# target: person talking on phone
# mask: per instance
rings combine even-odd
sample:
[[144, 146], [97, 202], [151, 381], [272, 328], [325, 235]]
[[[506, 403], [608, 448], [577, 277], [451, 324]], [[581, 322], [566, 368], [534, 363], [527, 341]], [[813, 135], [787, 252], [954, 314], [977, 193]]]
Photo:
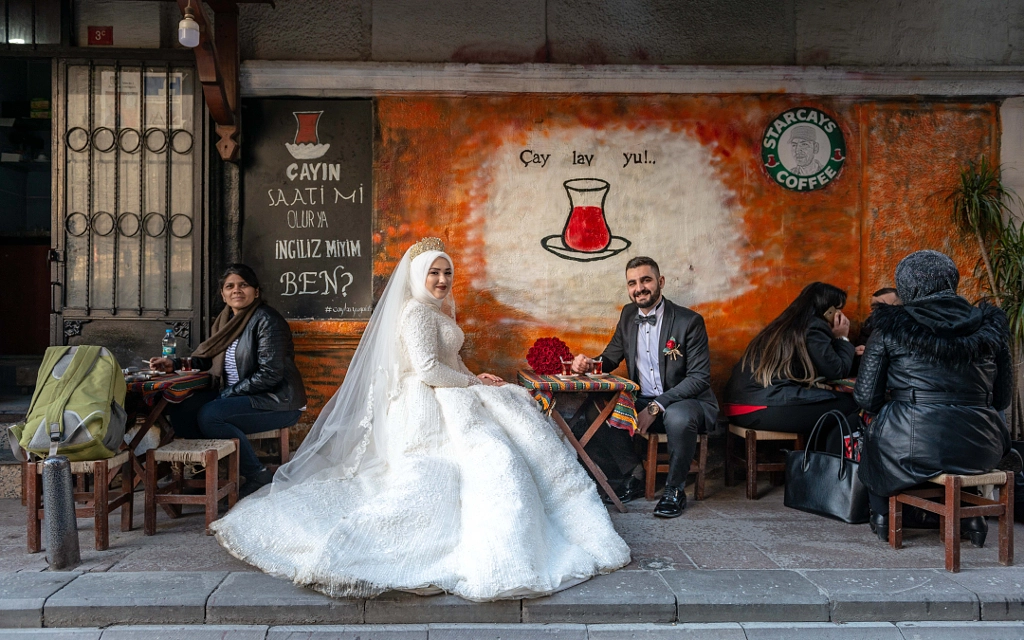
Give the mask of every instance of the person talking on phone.
[[809, 434], [820, 417], [831, 410], [838, 410], [845, 415], [855, 414], [858, 407], [851, 394], [824, 388], [821, 382], [845, 378], [851, 374], [855, 350], [849, 339], [850, 323], [842, 310], [847, 298], [845, 291], [827, 283], [815, 282], [806, 286], [797, 297], [783, 312], [756, 335], [735, 367], [726, 386], [724, 412], [732, 423], [747, 428], [794, 433]]

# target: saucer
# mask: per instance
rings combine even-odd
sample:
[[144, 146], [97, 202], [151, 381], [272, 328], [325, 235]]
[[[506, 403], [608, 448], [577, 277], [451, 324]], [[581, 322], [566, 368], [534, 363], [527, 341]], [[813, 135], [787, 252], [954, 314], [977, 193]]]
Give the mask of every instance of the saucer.
[[544, 249], [564, 259], [581, 262], [597, 261], [609, 258], [618, 254], [631, 246], [631, 241], [619, 236], [612, 236], [609, 245], [605, 249], [594, 252], [584, 252], [565, 246], [562, 235], [552, 235], [543, 238], [540, 243]]
[[610, 374], [606, 373], [596, 374], [592, 373], [588, 373], [587, 376], [591, 378], [606, 378], [610, 376]]
[[568, 375], [560, 374], [555, 374], [555, 378], [556, 377], [562, 380], [572, 380], [580, 378], [579, 374], [572, 374]]

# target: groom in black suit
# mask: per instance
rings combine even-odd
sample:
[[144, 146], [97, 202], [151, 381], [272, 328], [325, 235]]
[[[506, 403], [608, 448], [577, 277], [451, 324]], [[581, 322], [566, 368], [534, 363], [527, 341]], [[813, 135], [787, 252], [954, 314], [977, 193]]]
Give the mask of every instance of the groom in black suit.
[[[628, 377], [641, 387], [636, 403], [639, 432], [666, 433], [668, 437], [669, 469], [664, 493], [654, 512], [655, 516], [670, 518], [680, 516], [686, 505], [684, 485], [696, 447], [698, 434], [714, 427], [718, 414], [718, 404], [710, 386], [710, 363], [707, 333], [703, 319], [698, 313], [673, 303], [662, 296], [664, 279], [656, 262], [652, 258], [637, 256], [626, 264], [627, 289], [632, 303], [624, 306], [613, 337], [601, 356], [603, 371], [611, 372], [625, 359]], [[623, 478], [617, 495], [625, 502], [643, 493], [642, 467], [627, 431], [610, 429], [600, 429], [590, 443], [603, 450], [592, 456], [607, 471], [610, 479]], [[573, 368], [577, 373], [590, 372], [594, 361], [581, 354], [574, 359]]]

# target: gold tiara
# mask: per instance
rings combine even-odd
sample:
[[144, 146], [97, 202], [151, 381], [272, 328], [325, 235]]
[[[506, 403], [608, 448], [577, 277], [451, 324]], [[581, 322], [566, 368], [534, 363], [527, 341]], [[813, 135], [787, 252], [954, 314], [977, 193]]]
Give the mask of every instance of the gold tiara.
[[436, 251], [445, 252], [444, 242], [439, 238], [435, 237], [425, 237], [411, 247], [409, 252], [411, 260], [428, 251]]

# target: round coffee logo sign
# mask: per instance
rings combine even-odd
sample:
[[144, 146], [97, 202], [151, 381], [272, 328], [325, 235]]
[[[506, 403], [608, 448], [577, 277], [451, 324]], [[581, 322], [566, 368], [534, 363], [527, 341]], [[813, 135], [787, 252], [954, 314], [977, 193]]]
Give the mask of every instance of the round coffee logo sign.
[[838, 176], [846, 158], [845, 142], [838, 123], [822, 111], [808, 107], [798, 107], [784, 112], [774, 119], [766, 129], [762, 144], [762, 161], [770, 177], [783, 187], [796, 191], [809, 191], [823, 188]]

